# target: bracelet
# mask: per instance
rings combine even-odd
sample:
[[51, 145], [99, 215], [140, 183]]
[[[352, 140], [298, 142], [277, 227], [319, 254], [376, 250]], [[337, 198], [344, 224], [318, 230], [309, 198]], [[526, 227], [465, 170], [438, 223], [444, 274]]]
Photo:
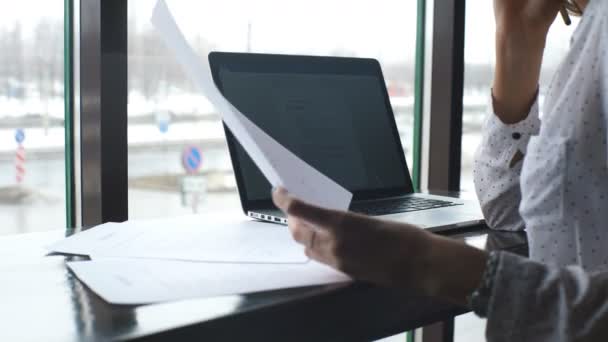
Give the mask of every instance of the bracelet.
[[489, 305], [495, 278], [501, 255], [499, 252], [491, 252], [488, 257], [483, 275], [479, 287], [473, 291], [473, 292], [468, 298], [468, 304], [472, 311], [480, 317], [484, 319], [487, 315], [489, 309]]

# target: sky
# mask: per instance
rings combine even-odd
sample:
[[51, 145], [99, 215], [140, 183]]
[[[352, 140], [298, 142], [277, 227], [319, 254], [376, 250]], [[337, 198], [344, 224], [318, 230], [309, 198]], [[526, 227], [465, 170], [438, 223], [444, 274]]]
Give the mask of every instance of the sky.
[[[295, 1], [260, 0], [251, 1], [241, 0], [201, 1], [195, 3], [182, 0], [167, 1], [185, 35], [200, 34], [222, 50], [241, 51], [246, 50], [248, 25], [251, 24], [251, 44], [254, 52], [267, 52], [325, 54], [340, 51], [344, 53], [351, 52], [359, 56], [372, 57], [394, 61], [413, 60], [415, 43], [416, 9], [407, 5], [413, 0], [384, 0], [380, 1], [346, 0], [317, 0]], [[139, 26], [150, 28], [146, 23], [153, 1], [149, 0], [130, 0], [130, 16], [137, 18]]]
[[57, 20], [63, 20], [63, 0], [20, 0], [16, 1], [4, 0], [0, 0], [2, 10], [0, 12], [0, 27], [12, 26], [17, 21], [21, 22], [24, 27], [30, 27], [43, 18], [47, 18]]
[[[251, 26], [251, 45], [254, 52], [300, 53], [310, 54], [352, 54], [363, 57], [375, 57], [386, 63], [405, 61], [413, 62], [415, 52], [416, 22], [416, 8], [414, 0], [242, 0], [201, 0], [197, 1], [179, 0], [168, 0], [169, 7], [175, 15], [178, 22], [188, 37], [201, 35], [219, 49], [231, 51], [244, 51], [247, 46], [248, 27]], [[482, 64], [492, 64], [494, 60], [494, 20], [491, 0], [469, 0], [467, 6], [466, 48], [465, 55], [467, 63]], [[0, 11], [0, 26], [10, 26], [18, 19], [27, 27], [44, 17], [61, 20], [63, 15], [63, 0], [21, 0], [11, 2]], [[568, 48], [569, 37], [572, 30], [561, 23], [555, 24], [549, 37], [547, 61], [556, 64]], [[135, 20], [140, 28], [151, 29], [148, 20], [154, 0], [129, 0], [129, 16]]]

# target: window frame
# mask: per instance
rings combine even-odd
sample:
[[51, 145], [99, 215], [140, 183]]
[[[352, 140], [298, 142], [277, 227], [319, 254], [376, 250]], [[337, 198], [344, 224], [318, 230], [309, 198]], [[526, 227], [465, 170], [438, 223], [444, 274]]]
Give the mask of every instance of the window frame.
[[127, 139], [127, 25], [127, 0], [77, 0], [78, 25], [73, 31], [78, 42], [77, 57], [78, 70], [74, 79], [78, 94], [75, 129], [79, 147], [76, 157], [79, 177], [76, 187], [79, 191], [76, 197], [77, 217], [78, 226], [89, 227], [107, 222], [122, 222], [128, 220], [128, 162]]
[[425, 190], [455, 192], [460, 190], [463, 102], [465, 30], [466, 0], [426, 0], [427, 13], [426, 17], [425, 72], [421, 143], [421, 188]]
[[65, 192], [66, 214], [66, 229], [74, 229], [76, 224], [75, 195], [75, 175], [74, 140], [74, 121], [73, 114], [74, 102], [73, 53], [74, 49], [73, 30], [74, 17], [73, 12], [73, 0], [64, 0], [64, 99], [65, 161]]

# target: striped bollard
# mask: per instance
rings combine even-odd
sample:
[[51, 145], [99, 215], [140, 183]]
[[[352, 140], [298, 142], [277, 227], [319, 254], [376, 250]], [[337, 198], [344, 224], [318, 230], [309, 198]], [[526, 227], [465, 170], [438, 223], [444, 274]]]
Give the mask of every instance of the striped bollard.
[[15, 140], [18, 144], [16, 152], [15, 162], [16, 168], [16, 180], [17, 184], [21, 184], [25, 177], [25, 148], [23, 147], [23, 143], [25, 139], [25, 133], [23, 129], [20, 128], [15, 131]]
[[16, 163], [16, 180], [17, 184], [21, 184], [23, 181], [25, 177], [25, 148], [20, 143], [17, 148], [15, 161]]

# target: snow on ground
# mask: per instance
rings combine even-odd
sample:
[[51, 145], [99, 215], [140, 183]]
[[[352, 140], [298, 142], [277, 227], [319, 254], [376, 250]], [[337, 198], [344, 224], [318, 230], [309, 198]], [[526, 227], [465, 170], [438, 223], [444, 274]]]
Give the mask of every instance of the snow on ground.
[[[151, 124], [131, 125], [128, 128], [128, 136], [129, 146], [133, 147], [140, 146], [153, 146], [165, 143], [187, 143], [191, 141], [220, 142], [225, 140], [223, 128], [219, 121], [204, 120], [195, 122], [181, 122], [170, 125], [168, 132], [164, 134], [161, 133], [156, 125]], [[43, 152], [60, 151], [64, 149], [65, 135], [65, 131], [63, 127], [51, 127], [45, 132], [45, 128], [33, 128], [25, 129], [26, 138], [23, 144], [27, 151], [32, 151]], [[17, 145], [15, 139], [15, 129], [0, 129], [0, 154], [5, 153], [13, 153]]]

